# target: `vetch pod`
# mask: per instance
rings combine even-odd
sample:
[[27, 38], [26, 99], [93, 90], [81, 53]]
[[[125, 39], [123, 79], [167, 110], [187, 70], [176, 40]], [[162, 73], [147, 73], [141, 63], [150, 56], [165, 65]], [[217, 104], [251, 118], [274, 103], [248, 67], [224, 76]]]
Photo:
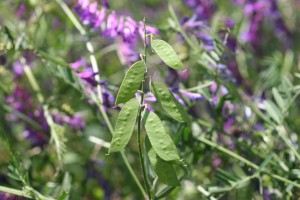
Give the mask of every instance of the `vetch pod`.
[[125, 103], [131, 99], [137, 91], [139, 88], [142, 81], [144, 77], [145, 67], [144, 62], [140, 60], [132, 65], [127, 72], [124, 78], [117, 95], [115, 104], [117, 105], [121, 103]]
[[153, 148], [151, 148], [148, 153], [149, 159], [158, 177], [161, 181], [167, 185], [172, 186], [178, 186], [180, 185], [176, 174], [172, 163], [171, 161], [165, 161], [160, 158], [155, 152]]
[[151, 83], [152, 87], [152, 92], [153, 90], [155, 96], [160, 104], [167, 113], [178, 122], [184, 122], [188, 120], [189, 119], [187, 114], [185, 110], [182, 107], [176, 100], [172, 93], [165, 84], [156, 82], [153, 82]]
[[117, 120], [110, 147], [109, 151], [110, 152], [108, 153], [121, 151], [128, 143], [131, 137], [136, 121], [138, 114], [139, 107], [139, 103], [136, 98], [132, 99], [126, 103], [120, 112]]
[[166, 132], [162, 123], [160, 119], [155, 113], [151, 112], [147, 112], [145, 116], [146, 119], [145, 124], [145, 128], [150, 142], [154, 150], [160, 158], [166, 161], [179, 160], [180, 158], [177, 151], [176, 147], [172, 139]]
[[181, 61], [174, 50], [173, 49], [168, 43], [162, 40], [156, 39], [154, 41], [153, 39], [151, 45], [156, 54], [160, 57], [165, 64], [172, 68], [176, 70], [185, 70]]

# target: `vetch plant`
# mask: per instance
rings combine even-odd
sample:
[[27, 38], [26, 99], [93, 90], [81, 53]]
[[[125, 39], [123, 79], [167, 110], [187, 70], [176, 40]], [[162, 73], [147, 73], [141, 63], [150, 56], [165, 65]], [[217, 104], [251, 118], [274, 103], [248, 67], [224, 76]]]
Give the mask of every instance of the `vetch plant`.
[[[152, 39], [152, 35], [147, 35], [145, 27], [144, 34], [144, 55], [141, 55], [142, 60], [136, 62], [129, 68], [122, 82], [116, 98], [116, 105], [124, 103], [117, 120], [110, 148], [109, 153], [123, 150], [129, 142], [137, 120], [138, 128], [137, 136], [139, 152], [145, 186], [149, 199], [156, 198], [155, 191], [151, 191], [150, 188], [153, 188], [153, 183], [148, 180], [149, 176], [146, 164], [145, 160], [149, 160], [157, 175], [158, 179], [170, 186], [178, 186], [179, 182], [173, 167], [173, 162], [181, 160], [173, 140], [166, 132], [163, 124], [159, 117], [153, 112], [147, 111], [145, 101], [144, 103], [145, 85], [150, 83], [145, 80], [152, 80], [147, 78], [147, 46], [146, 42], [149, 36], [151, 37], [150, 46], [154, 51], [163, 61], [166, 65], [174, 69], [178, 69], [183, 70], [184, 68], [181, 61], [178, 57], [175, 52], [169, 44], [162, 40]], [[151, 82], [151, 87], [156, 98], [167, 113], [176, 120], [184, 123], [187, 118], [187, 113], [175, 99], [171, 91], [162, 83]], [[141, 134], [143, 124], [147, 133], [142, 142]], [[142, 149], [146, 149], [146, 140], [150, 140], [147, 147], [149, 154], [144, 154]], [[139, 88], [140, 96], [139, 103], [135, 95]]]
[[299, 3], [276, 0], [265, 1], [237, 0], [223, 1], [189, 0], [160, 1], [152, 0], [138, 1], [76, 0], [34, 1], [0, 1], [0, 199], [40, 199], [44, 200], [93, 199], [195, 199], [205, 200], [228, 199], [296, 199], [300, 196], [299, 107], [300, 83], [299, 62]]

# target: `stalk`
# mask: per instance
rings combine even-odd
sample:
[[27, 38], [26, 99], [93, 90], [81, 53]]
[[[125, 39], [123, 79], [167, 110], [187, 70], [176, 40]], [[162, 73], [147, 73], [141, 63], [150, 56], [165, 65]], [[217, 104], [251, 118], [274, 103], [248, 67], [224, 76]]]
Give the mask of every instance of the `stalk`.
[[[87, 33], [84, 28], [81, 24], [67, 5], [61, 0], [56, 0], [56, 1], [79, 32], [81, 35], [87, 37]], [[96, 104], [100, 111], [101, 115], [102, 115], [105, 122], [111, 135], [113, 134], [113, 129], [110, 121], [104, 109], [103, 104], [103, 100], [101, 86], [102, 85], [98, 84], [97, 87], [98, 98], [99, 102], [97, 103]], [[100, 80], [101, 80], [99, 72], [99, 68], [96, 59], [93, 46], [92, 45], [90, 41], [87, 41], [86, 44], [87, 50], [89, 51], [90, 55], [90, 59], [92, 66], [93, 72], [96, 73], [95, 79], [99, 84]], [[133, 170], [125, 154], [124, 150], [120, 152], [122, 159], [124, 162], [128, 170], [141, 192], [145, 199], [147, 195], [145, 191], [138, 179], [137, 176]]]
[[144, 54], [143, 59], [145, 67], [144, 77], [141, 83], [141, 93], [140, 106], [138, 114], [138, 136], [137, 134], [138, 140], [138, 147], [140, 160], [141, 164], [145, 187], [148, 195], [148, 197], [150, 200], [152, 199], [150, 189], [148, 186], [147, 181], [146, 169], [144, 161], [144, 157], [142, 151], [141, 133], [142, 119], [142, 114], [144, 102], [144, 91], [145, 87], [144, 87], [147, 74], [147, 70], [146, 61], [147, 61], [146, 42], [147, 37], [146, 33], [145, 18], [144, 19]]

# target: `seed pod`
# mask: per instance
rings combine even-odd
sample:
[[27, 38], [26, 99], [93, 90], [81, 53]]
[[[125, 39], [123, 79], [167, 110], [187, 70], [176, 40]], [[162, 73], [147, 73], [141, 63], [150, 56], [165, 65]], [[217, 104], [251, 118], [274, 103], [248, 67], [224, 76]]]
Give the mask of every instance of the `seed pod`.
[[183, 64], [179, 58], [176, 53], [170, 45], [166, 42], [165, 41], [156, 39], [157, 40], [152, 40], [151, 46], [156, 53], [162, 60], [165, 64], [172, 68], [176, 70], [184, 70]]
[[188, 121], [189, 118], [186, 112], [178, 102], [177, 102], [172, 93], [163, 83], [151, 82], [153, 83], [151, 83], [154, 94], [160, 104], [167, 113], [178, 122], [183, 122]]
[[173, 166], [172, 162], [162, 160], [155, 152], [153, 148], [151, 149], [150, 149], [148, 153], [149, 159], [159, 179], [164, 183], [171, 186], [179, 186], [179, 182]]
[[132, 98], [139, 88], [140, 85], [144, 77], [145, 67], [143, 61], [139, 61], [135, 63], [129, 68], [129, 69], [126, 74], [121, 85], [117, 95], [115, 104], [117, 105], [121, 103], [124, 103], [128, 101]]
[[113, 134], [113, 136], [111, 144], [109, 151], [109, 153], [114, 152], [121, 151], [128, 143], [131, 137], [136, 121], [138, 113], [139, 107], [139, 103], [136, 98], [133, 98], [133, 99], [127, 102], [124, 106], [120, 112], [116, 123], [115, 130]]
[[160, 158], [166, 161], [178, 160], [180, 159], [175, 145], [173, 141], [170, 136], [166, 133], [163, 125], [160, 119], [156, 114], [152, 112], [148, 112], [146, 117], [145, 127], [148, 137], [153, 148]]

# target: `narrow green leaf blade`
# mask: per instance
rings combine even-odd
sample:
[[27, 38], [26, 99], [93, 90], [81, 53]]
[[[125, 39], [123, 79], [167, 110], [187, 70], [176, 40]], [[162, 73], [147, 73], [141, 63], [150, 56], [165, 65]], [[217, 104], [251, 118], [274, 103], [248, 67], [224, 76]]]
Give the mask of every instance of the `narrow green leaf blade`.
[[111, 144], [109, 151], [110, 152], [108, 153], [121, 151], [128, 143], [131, 137], [136, 121], [138, 113], [139, 108], [139, 104], [136, 98], [132, 99], [126, 103], [119, 114], [116, 124], [116, 125]]
[[131, 99], [139, 88], [140, 85], [143, 79], [145, 70], [145, 66], [143, 62], [144, 61], [139, 61], [135, 63], [134, 63], [129, 69], [126, 74], [121, 85], [117, 95], [115, 104], [117, 105], [121, 103], [125, 103]]
[[152, 40], [151, 46], [156, 53], [162, 60], [165, 64], [174, 69], [179, 70], [185, 70], [181, 61], [174, 50], [173, 49], [168, 43], [162, 40], [156, 39], [157, 40]]
[[273, 87], [275, 88], [272, 88], [272, 90], [273, 96], [278, 106], [280, 107], [281, 111], [285, 110], [286, 104], [285, 106], [285, 102], [279, 92], [277, 88]]
[[177, 151], [176, 147], [173, 141], [169, 135], [166, 132], [162, 123], [160, 119], [155, 113], [151, 112], [149, 112], [145, 123], [145, 127], [148, 137], [153, 148], [160, 158], [166, 161], [179, 160], [180, 158]]
[[161, 181], [167, 185], [172, 186], [178, 186], [180, 185], [176, 174], [173, 166], [171, 162], [162, 160], [155, 152], [153, 148], [149, 150], [148, 154], [151, 164], [153, 167], [158, 177]]
[[188, 116], [186, 112], [176, 100], [172, 93], [167, 87], [167, 86], [162, 83], [152, 82], [152, 89], [156, 98], [166, 112], [173, 118], [177, 121], [180, 122], [184, 122], [188, 120]]
[[266, 100], [265, 99], [264, 104], [265, 108], [268, 114], [277, 124], [281, 124], [281, 123], [283, 119], [283, 118], [282, 114], [279, 109], [272, 101]]

